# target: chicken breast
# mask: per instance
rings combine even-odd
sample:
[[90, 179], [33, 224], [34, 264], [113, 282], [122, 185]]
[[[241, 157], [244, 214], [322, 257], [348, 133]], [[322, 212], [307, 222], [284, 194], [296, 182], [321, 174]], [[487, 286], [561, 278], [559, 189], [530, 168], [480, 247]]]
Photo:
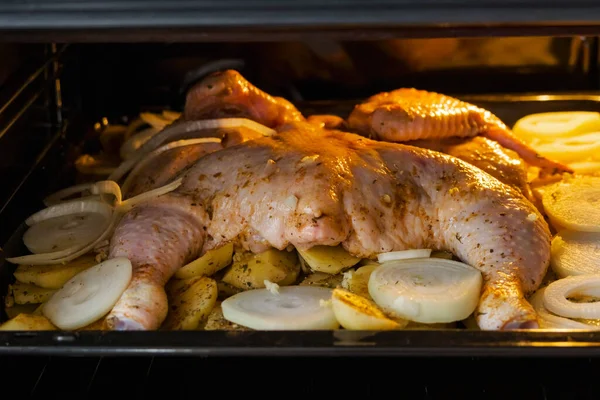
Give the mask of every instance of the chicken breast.
[[500, 119], [487, 110], [446, 95], [412, 88], [403, 88], [392, 91], [380, 93], [369, 98], [364, 102], [355, 106], [348, 118], [348, 126], [353, 131], [377, 139], [394, 142], [403, 142], [421, 139], [441, 139], [453, 137], [470, 137], [481, 135], [497, 142], [504, 147], [514, 151], [530, 165], [540, 167], [553, 172], [573, 172], [571, 168], [558, 162], [545, 158], [516, 136], [512, 132]]
[[547, 270], [549, 259], [550, 232], [541, 214], [521, 193], [481, 170], [455, 157], [417, 147], [372, 140], [355, 134], [321, 129], [313, 124], [298, 122], [282, 125], [278, 135], [252, 140], [203, 156], [179, 175], [183, 183], [176, 191], [137, 207], [124, 217], [111, 240], [110, 257], [127, 255], [134, 265], [134, 280], [106, 319], [110, 329], [158, 329], [168, 308], [163, 286], [177, 269], [206, 250], [232, 242], [256, 253], [271, 248], [309, 248], [316, 245], [341, 245], [356, 256], [373, 258], [381, 252], [419, 248], [428, 248], [451, 251], [464, 261], [483, 271], [485, 285], [477, 311], [477, 322], [482, 329], [492, 330], [537, 327], [537, 315], [524, 297], [539, 286]]

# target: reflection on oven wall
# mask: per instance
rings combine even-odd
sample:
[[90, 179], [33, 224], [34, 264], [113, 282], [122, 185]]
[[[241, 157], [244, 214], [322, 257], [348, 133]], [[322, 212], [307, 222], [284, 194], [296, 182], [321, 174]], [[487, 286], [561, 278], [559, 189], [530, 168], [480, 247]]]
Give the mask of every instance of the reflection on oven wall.
[[181, 107], [183, 99], [179, 90], [189, 72], [221, 60], [242, 61], [241, 72], [251, 81], [270, 93], [288, 98], [292, 101], [363, 98], [379, 91], [408, 86], [454, 94], [474, 93], [573, 91], [590, 89], [596, 82], [590, 74], [594, 61], [589, 38], [509, 37], [494, 38], [395, 39], [372, 41], [337, 42], [329, 39], [288, 42], [224, 43], [178, 43], [80, 44], [75, 46], [80, 73], [77, 83], [66, 73], [63, 78], [81, 97], [84, 110], [92, 113], [125, 112], [136, 113], [138, 107]]

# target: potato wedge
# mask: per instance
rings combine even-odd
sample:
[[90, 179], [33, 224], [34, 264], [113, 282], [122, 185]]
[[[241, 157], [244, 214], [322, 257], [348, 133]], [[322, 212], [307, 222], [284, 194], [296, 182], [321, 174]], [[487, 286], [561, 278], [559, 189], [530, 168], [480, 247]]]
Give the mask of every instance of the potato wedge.
[[375, 303], [361, 296], [355, 294], [344, 289], [336, 288], [332, 294], [332, 308], [336, 318], [342, 327], [349, 330], [393, 330], [400, 329], [407, 325], [408, 321], [395, 321], [387, 317], [379, 308]]
[[34, 331], [57, 330], [57, 328], [46, 318], [42, 316], [27, 314], [22, 313], [0, 325], [0, 331]]
[[221, 302], [217, 302], [217, 303], [209, 315], [206, 323], [203, 328], [203, 330], [217, 330], [240, 331], [248, 331], [252, 329], [239, 325], [235, 324], [229, 321], [224, 318], [221, 306]]
[[248, 254], [242, 257], [234, 257], [234, 262], [225, 273], [222, 279], [225, 283], [229, 284], [237, 288], [246, 290], [260, 288], [265, 288], [264, 281], [267, 280], [282, 286], [293, 284], [296, 280], [300, 272], [300, 267], [296, 252], [281, 251], [276, 249], [270, 249], [258, 254]]
[[15, 278], [22, 283], [35, 285], [42, 288], [53, 289], [59, 289], [69, 280], [78, 273], [99, 263], [96, 260], [95, 255], [91, 254], [87, 254], [63, 265], [19, 265], [14, 273]]
[[173, 279], [167, 284], [166, 289], [169, 302], [169, 312], [163, 324], [164, 330], [195, 330], [203, 319], [207, 317], [213, 308], [216, 302], [218, 293], [217, 284], [215, 280], [211, 278], [202, 276], [199, 276], [184, 280]]
[[43, 288], [33, 285], [19, 282], [15, 282], [9, 286], [9, 291], [12, 292], [13, 297], [16, 304], [37, 304], [46, 302], [57, 290], [55, 289], [51, 289]]
[[181, 268], [175, 273], [175, 277], [179, 279], [186, 279], [197, 276], [211, 276], [218, 271], [231, 264], [233, 255], [233, 243], [228, 243], [223, 246], [206, 252], [203, 256], [189, 263]]
[[344, 274], [344, 278], [342, 282], [342, 287], [353, 293], [363, 297], [367, 299], [372, 300], [368, 290], [368, 284], [371, 273], [380, 265], [376, 263], [370, 263], [355, 270], [351, 270], [345, 273]]
[[322, 272], [332, 274], [336, 274], [357, 264], [362, 259], [353, 256], [349, 253], [340, 245], [336, 246], [315, 246], [307, 250], [297, 250], [300, 255], [313, 271]]
[[342, 274], [333, 275], [321, 272], [315, 272], [303, 278], [305, 279], [298, 285], [318, 286], [330, 288], [335, 288], [340, 286], [343, 278]]
[[6, 313], [9, 318], [13, 318], [20, 314], [33, 314], [35, 310], [39, 307], [39, 304], [15, 304], [11, 307], [6, 307], [5, 310]]
[[226, 283], [222, 281], [218, 281], [217, 283], [218, 291], [218, 298], [222, 300], [241, 292], [243, 290]]

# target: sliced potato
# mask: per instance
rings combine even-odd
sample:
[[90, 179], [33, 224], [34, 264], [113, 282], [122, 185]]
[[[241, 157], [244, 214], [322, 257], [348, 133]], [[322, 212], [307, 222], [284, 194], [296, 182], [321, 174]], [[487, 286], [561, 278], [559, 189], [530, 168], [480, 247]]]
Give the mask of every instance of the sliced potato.
[[0, 330], [5, 331], [34, 331], [57, 330], [57, 329], [48, 319], [43, 316], [27, 314], [22, 313], [7, 321], [0, 325]]
[[594, 274], [600, 273], [600, 232], [581, 232], [566, 230], [561, 230], [553, 239], [551, 245], [551, 259], [550, 264], [552, 269], [560, 279], [571, 275]]
[[336, 246], [315, 246], [307, 250], [297, 250], [300, 255], [313, 271], [322, 272], [332, 274], [336, 274], [355, 265], [361, 261], [361, 258], [354, 257], [349, 253], [340, 245]]
[[14, 304], [14, 305], [10, 307], [6, 307], [5, 310], [6, 313], [9, 318], [13, 318], [20, 314], [33, 314], [35, 310], [39, 307], [39, 304]]
[[252, 329], [239, 325], [235, 324], [231, 322], [224, 318], [221, 306], [221, 302], [217, 302], [217, 303], [209, 315], [207, 319], [206, 323], [203, 328], [205, 330], [218, 330], [241, 331], [247, 331]]
[[321, 272], [315, 272], [303, 278], [305, 279], [298, 285], [318, 286], [330, 288], [335, 288], [341, 285], [343, 278], [342, 274], [333, 275]]
[[197, 276], [211, 276], [231, 263], [233, 254], [233, 243], [228, 243], [223, 246], [206, 252], [203, 256], [189, 263], [181, 268], [175, 273], [175, 277], [181, 279], [185, 279]]
[[42, 288], [38, 286], [19, 282], [15, 282], [9, 286], [9, 291], [11, 291], [14, 298], [15, 304], [37, 304], [46, 302], [57, 290], [53, 289]]
[[169, 311], [162, 327], [167, 330], [195, 330], [203, 319], [207, 317], [213, 308], [216, 302], [218, 293], [217, 284], [215, 280], [208, 277], [198, 276], [184, 280], [173, 279], [166, 285], [166, 290], [169, 302]]
[[69, 280], [78, 273], [99, 263], [96, 260], [95, 255], [91, 254], [87, 254], [63, 265], [19, 265], [14, 274], [15, 278], [20, 282], [27, 284], [32, 284], [43, 288], [52, 289], [59, 289]]
[[266, 251], [258, 254], [248, 254], [242, 257], [234, 257], [234, 262], [225, 273], [222, 279], [225, 283], [244, 290], [260, 288], [265, 288], [264, 281], [267, 280], [282, 286], [293, 284], [296, 280], [300, 272], [300, 267], [297, 256], [295, 252], [282, 251], [275, 249], [270, 249]]
[[543, 206], [552, 223], [574, 231], [600, 232], [600, 177], [580, 175], [568, 178], [551, 185], [544, 189], [542, 196]]
[[222, 281], [218, 281], [217, 285], [218, 289], [218, 298], [221, 299], [225, 299], [234, 295], [241, 292], [243, 290], [226, 283]]
[[367, 299], [372, 300], [368, 290], [368, 284], [371, 273], [380, 265], [377, 263], [371, 263], [354, 270], [349, 271], [344, 274], [344, 279], [342, 285], [343, 287], [353, 293], [363, 297]]
[[332, 308], [336, 318], [342, 327], [349, 330], [391, 330], [400, 329], [408, 323], [408, 321], [400, 323], [389, 318], [378, 308], [376, 304], [369, 300], [343, 289], [335, 288], [332, 294]]

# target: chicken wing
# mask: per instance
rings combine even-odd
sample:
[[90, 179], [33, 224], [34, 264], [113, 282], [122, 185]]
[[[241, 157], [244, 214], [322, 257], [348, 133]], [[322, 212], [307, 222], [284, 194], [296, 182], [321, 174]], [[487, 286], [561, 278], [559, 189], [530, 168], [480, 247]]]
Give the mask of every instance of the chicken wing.
[[392, 91], [380, 93], [371, 97], [355, 107], [348, 117], [348, 125], [351, 130], [377, 139], [395, 142], [403, 142], [421, 139], [440, 139], [452, 137], [470, 137], [481, 135], [497, 142], [505, 148], [515, 151], [524, 160], [531, 165], [558, 172], [573, 172], [571, 168], [558, 162], [545, 158], [516, 136], [512, 132], [500, 119], [488, 111], [452, 97], [437, 93], [411, 88], [403, 88]]

